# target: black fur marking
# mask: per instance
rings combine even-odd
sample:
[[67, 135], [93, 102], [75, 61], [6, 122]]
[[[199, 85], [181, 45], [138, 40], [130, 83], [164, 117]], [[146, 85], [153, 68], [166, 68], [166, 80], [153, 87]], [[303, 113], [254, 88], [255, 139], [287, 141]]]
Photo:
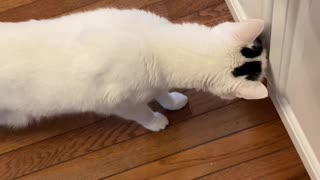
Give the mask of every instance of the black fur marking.
[[257, 38], [253, 44], [252, 48], [247, 47], [243, 47], [241, 50], [241, 53], [244, 57], [249, 58], [254, 58], [260, 56], [263, 50], [262, 43], [261, 39], [259, 38]]
[[236, 77], [242, 76], [246, 76], [246, 79], [249, 80], [254, 81], [258, 80], [261, 74], [262, 70], [261, 64], [263, 64], [259, 61], [249, 61], [251, 62], [246, 62], [242, 65], [236, 68], [232, 71], [233, 76]]

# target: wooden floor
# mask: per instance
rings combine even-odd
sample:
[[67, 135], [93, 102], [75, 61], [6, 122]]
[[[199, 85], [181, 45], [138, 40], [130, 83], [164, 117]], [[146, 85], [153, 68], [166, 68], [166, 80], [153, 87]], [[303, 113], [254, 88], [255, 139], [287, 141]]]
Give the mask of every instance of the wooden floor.
[[[121, 120], [115, 117], [106, 118], [92, 114], [71, 115], [52, 118], [48, 121], [21, 131], [14, 131], [0, 128], [0, 179], [83, 179], [169, 179], [269, 179], [273, 180], [282, 179], [309, 179], [304, 167], [301, 162], [274, 108], [270, 99], [254, 101], [237, 100], [233, 101], [223, 101], [206, 93], [188, 90], [184, 91], [190, 99], [188, 106], [179, 111], [172, 112], [164, 111], [156, 103], [152, 103], [153, 108], [167, 115], [171, 124], [166, 130], [158, 133], [152, 133], [142, 128], [133, 122]], [[11, 22], [54, 17], [78, 11], [88, 10], [101, 7], [138, 8], [147, 9], [166, 17], [175, 22], [197, 22], [208, 25], [212, 25], [232, 19], [224, 0], [76, 0], [0, 0], [0, 21], [7, 21]]]

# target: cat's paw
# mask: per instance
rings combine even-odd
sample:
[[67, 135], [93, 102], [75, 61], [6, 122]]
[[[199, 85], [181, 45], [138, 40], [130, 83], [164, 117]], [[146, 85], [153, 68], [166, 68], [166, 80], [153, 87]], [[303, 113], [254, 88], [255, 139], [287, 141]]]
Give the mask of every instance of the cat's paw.
[[164, 115], [160, 114], [162, 113], [154, 112], [154, 116], [152, 120], [149, 120], [151, 121], [147, 123], [149, 124], [142, 125], [149, 130], [154, 131], [159, 131], [165, 129], [165, 128], [168, 124], [169, 123], [167, 118]]
[[163, 108], [167, 109], [168, 110], [177, 110], [181, 109], [186, 105], [188, 101], [188, 97], [180, 93], [176, 92], [172, 92], [170, 93], [169, 94], [169, 95], [172, 100], [170, 103], [162, 104], [161, 104]]

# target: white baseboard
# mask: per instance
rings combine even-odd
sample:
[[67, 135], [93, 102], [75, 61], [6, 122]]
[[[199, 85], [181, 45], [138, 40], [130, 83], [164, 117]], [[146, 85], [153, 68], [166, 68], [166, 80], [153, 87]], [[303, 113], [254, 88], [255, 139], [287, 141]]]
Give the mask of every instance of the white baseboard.
[[286, 100], [277, 94], [275, 90], [269, 85], [268, 87], [270, 96], [273, 102], [288, 133], [294, 145], [297, 150], [304, 165], [307, 170], [310, 177], [315, 180], [320, 180], [320, 164], [308, 140], [305, 135], [305, 134], [298, 121], [290, 106]]
[[243, 21], [241, 20], [247, 19], [246, 13], [245, 12], [240, 4], [238, 0], [226, 0], [227, 5], [235, 21]]

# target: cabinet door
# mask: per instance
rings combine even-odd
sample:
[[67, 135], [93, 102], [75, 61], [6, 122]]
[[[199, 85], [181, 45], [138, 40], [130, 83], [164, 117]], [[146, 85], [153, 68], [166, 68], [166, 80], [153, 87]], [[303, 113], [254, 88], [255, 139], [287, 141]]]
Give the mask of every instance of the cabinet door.
[[279, 0], [275, 1], [261, 0], [227, 0], [228, 6], [236, 20], [243, 20], [249, 18], [263, 18], [266, 22], [266, 28], [264, 36], [270, 44], [269, 52], [268, 86], [271, 97], [304, 163], [312, 179], [320, 179], [320, 81], [320, 0]]
[[320, 1], [316, 0], [307, 0], [303, 1], [291, 0], [281, 0], [274, 3], [272, 24], [270, 54], [270, 70], [268, 78], [270, 82], [269, 88], [271, 96], [294, 143], [310, 175], [314, 179], [320, 179], [320, 80], [320, 60], [319, 56], [320, 50]]

